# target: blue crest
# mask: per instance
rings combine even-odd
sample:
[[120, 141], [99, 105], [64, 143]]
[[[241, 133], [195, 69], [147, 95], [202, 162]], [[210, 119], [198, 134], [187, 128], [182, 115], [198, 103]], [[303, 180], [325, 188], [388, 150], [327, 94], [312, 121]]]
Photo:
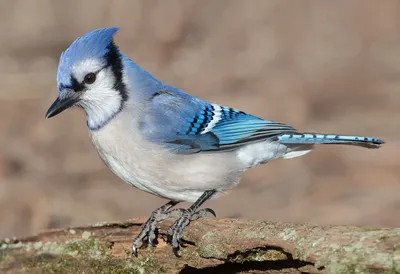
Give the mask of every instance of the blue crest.
[[76, 39], [69, 47], [68, 49], [61, 54], [57, 74], [57, 78], [58, 86], [71, 84], [71, 67], [78, 61], [84, 60], [88, 58], [102, 58], [107, 54], [109, 50], [109, 46], [113, 40], [113, 35], [120, 29], [117, 27], [113, 27], [111, 28], [105, 28], [97, 29], [87, 33], [81, 37]]

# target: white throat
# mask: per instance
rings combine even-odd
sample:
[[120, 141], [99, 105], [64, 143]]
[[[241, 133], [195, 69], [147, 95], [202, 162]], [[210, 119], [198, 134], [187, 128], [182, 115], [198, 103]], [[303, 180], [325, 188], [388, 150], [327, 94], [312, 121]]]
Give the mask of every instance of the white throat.
[[122, 100], [120, 96], [116, 90], [110, 90], [106, 93], [110, 96], [102, 96], [102, 98], [91, 99], [91, 102], [80, 102], [81, 106], [85, 109], [87, 120], [87, 125], [90, 130], [95, 130], [99, 129], [105, 125], [120, 112], [123, 104]]

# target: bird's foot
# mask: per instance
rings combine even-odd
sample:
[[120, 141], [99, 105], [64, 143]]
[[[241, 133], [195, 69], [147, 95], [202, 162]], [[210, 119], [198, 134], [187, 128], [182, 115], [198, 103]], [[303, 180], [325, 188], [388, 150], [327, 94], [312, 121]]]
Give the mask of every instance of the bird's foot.
[[207, 213], [211, 213], [215, 218], [216, 216], [215, 212], [209, 208], [202, 209], [194, 212], [190, 209], [176, 209], [181, 212], [181, 216], [168, 230], [165, 236], [166, 236], [167, 243], [171, 244], [174, 253], [176, 257], [181, 257], [178, 253], [180, 247], [186, 247], [185, 243], [192, 243], [187, 241], [182, 238], [183, 234], [183, 230], [190, 224], [190, 221], [196, 220], [205, 217]]
[[142, 242], [144, 247], [149, 245], [156, 246], [157, 242], [157, 238], [158, 232], [157, 223], [168, 218], [173, 217], [181, 217], [183, 213], [183, 210], [176, 209], [176, 210], [167, 211], [172, 205], [168, 204], [160, 208], [159, 208], [152, 213], [150, 217], [143, 226], [141, 231], [137, 237], [133, 241], [132, 249], [133, 255], [138, 256], [138, 249]]

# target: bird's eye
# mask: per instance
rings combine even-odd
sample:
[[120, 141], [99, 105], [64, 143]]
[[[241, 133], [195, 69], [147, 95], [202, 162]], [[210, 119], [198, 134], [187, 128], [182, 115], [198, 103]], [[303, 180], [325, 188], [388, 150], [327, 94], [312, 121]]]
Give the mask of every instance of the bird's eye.
[[88, 73], [84, 78], [84, 82], [87, 84], [93, 84], [95, 82], [96, 78], [96, 74], [94, 73]]

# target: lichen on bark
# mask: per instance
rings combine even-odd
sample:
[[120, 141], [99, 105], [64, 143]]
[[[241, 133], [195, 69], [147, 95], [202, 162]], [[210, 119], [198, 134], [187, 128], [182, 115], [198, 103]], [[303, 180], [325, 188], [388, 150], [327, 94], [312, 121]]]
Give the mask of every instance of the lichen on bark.
[[[125, 222], [105, 223], [82, 227], [46, 231], [35, 236], [19, 239], [6, 239], [0, 243], [0, 273], [79, 273], [194, 273], [198, 271], [206, 273], [228, 273], [236, 271], [242, 273], [392, 273], [400, 273], [400, 229], [381, 229], [344, 226], [321, 226], [227, 219], [207, 219], [194, 222], [186, 229], [184, 237], [196, 244], [181, 250], [181, 258], [174, 257], [170, 248], [161, 238], [157, 247], [140, 249], [139, 258], [131, 257], [131, 241], [133, 236], [139, 232], [142, 220], [133, 220]], [[170, 219], [161, 224], [161, 231], [166, 230], [171, 223]]]

